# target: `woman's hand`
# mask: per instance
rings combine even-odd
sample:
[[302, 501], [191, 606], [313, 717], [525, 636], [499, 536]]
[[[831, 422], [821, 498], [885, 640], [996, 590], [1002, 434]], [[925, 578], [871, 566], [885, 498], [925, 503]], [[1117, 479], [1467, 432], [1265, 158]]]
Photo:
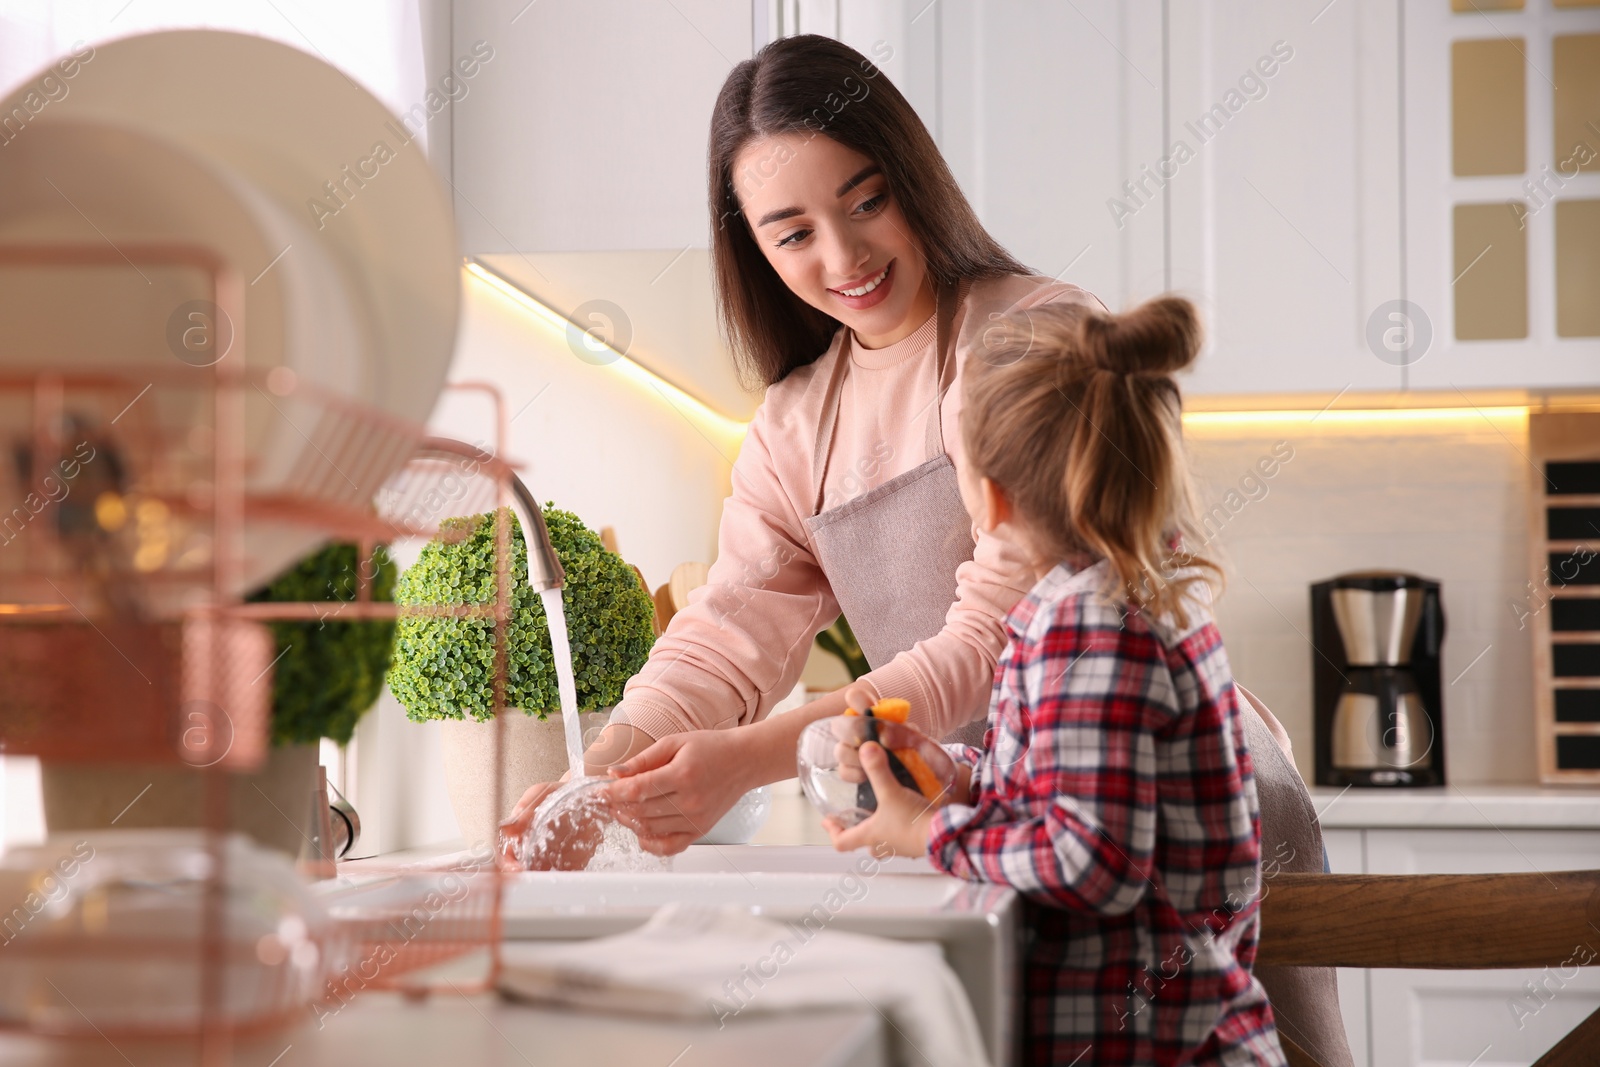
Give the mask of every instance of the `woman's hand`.
[[[644, 751], [653, 741], [648, 735], [625, 724], [608, 725], [584, 753], [585, 773], [591, 776], [605, 775], [610, 767]], [[511, 815], [499, 828], [502, 837], [501, 864], [507, 869], [524, 869], [515, 852], [516, 845], [527, 831], [538, 808], [551, 793], [572, 777], [569, 770], [555, 782], [537, 783], [527, 789], [516, 805]]]
[[522, 863], [517, 854], [518, 845], [528, 829], [539, 805], [564, 783], [570, 779], [570, 771], [556, 781], [537, 783], [527, 789], [514, 808], [510, 817], [499, 825], [500, 841], [500, 862], [502, 869], [513, 870], [523, 869]]
[[513, 869], [540, 870], [584, 870], [603, 841], [605, 827], [613, 816], [602, 796], [576, 807], [569, 805], [549, 819], [525, 855], [513, 859]]
[[876, 742], [868, 742], [858, 749], [859, 760], [877, 799], [877, 809], [869, 818], [848, 829], [832, 817], [822, 821], [837, 851], [848, 851], [870, 846], [880, 857], [886, 849], [896, 855], [918, 857], [926, 855], [930, 824], [938, 804], [899, 784], [889, 766], [886, 751]]
[[752, 726], [717, 730], [702, 730], [670, 735], [654, 743], [642, 753], [610, 769], [614, 782], [607, 788], [620, 822], [636, 832], [645, 851], [660, 855], [676, 854], [708, 832], [746, 791], [763, 783], [750, 780], [754, 759], [748, 748], [760, 740]]

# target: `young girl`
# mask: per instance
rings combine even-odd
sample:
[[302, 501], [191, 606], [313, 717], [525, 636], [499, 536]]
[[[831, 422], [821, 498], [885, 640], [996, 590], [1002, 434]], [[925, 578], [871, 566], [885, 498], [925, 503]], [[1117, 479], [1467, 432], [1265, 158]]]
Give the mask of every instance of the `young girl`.
[[1037, 582], [1004, 619], [1009, 642], [995, 667], [987, 749], [963, 752], [975, 769], [954, 802], [937, 809], [896, 782], [878, 745], [864, 745], [859, 756], [879, 798], [876, 814], [851, 829], [828, 824], [836, 847], [886, 846], [965, 879], [1010, 885], [1025, 895], [1033, 940], [1025, 962], [1025, 1060], [1042, 1064], [1284, 1064], [1267, 998], [1253, 975], [1260, 871], [1257, 794], [1239, 717], [1244, 713], [1210, 609], [1209, 561], [1182, 553], [1183, 538], [1194, 530], [1174, 373], [1193, 362], [1200, 340], [1194, 309], [1182, 299], [1161, 298], [1120, 316], [1078, 307], [1047, 307], [1006, 319], [1004, 335], [967, 366], [964, 388], [962, 497], [977, 526], [1022, 544], [1033, 560]]

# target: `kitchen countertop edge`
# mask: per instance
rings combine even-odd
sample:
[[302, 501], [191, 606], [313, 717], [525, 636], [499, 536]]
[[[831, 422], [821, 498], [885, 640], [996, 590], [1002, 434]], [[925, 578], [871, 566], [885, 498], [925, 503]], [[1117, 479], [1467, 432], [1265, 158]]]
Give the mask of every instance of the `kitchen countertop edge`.
[[1349, 829], [1600, 830], [1600, 793], [1589, 789], [1508, 785], [1504, 786], [1449, 786], [1415, 789], [1373, 789], [1314, 787], [1309, 791], [1323, 829]]

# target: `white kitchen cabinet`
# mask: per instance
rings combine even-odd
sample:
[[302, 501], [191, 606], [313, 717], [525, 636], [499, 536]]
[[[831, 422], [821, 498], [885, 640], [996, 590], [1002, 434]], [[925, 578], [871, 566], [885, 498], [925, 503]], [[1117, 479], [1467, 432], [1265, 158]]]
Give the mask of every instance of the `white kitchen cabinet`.
[[[1401, 297], [1398, 0], [1353, 0], [1324, 9], [1267, 2], [1041, 4], [942, 0], [922, 16], [937, 19], [935, 109], [927, 118], [953, 170], [990, 232], [1031, 267], [1084, 285], [1116, 309], [1172, 288], [1198, 300], [1206, 312], [1210, 345], [1186, 386], [1192, 393], [1231, 394], [1400, 388], [1399, 356], [1380, 360], [1367, 341], [1368, 321], [1380, 304]], [[913, 46], [907, 67], [921, 70], [927, 59]]]
[[675, 0], [666, 4], [626, 0], [456, 0], [453, 39], [459, 52], [482, 40], [494, 52], [454, 106], [453, 165], [456, 216], [466, 254], [705, 248], [709, 237], [705, 176], [707, 136], [715, 97], [731, 67], [752, 54], [752, 0]]
[[[1368, 1016], [1368, 971], [1357, 968], [1338, 968], [1337, 985], [1342, 1018], [1355, 1067], [1369, 1067]], [[1365, 874], [1364, 835], [1360, 829], [1338, 828], [1323, 828], [1323, 839], [1332, 874]]]
[[[1539, 971], [1407, 971], [1377, 970], [1370, 972], [1372, 1067], [1522, 1067], [1531, 1064], [1600, 1004], [1600, 984], [1593, 968], [1584, 969], [1562, 985], [1554, 976], [1558, 968], [1549, 968], [1551, 999], [1547, 1004], [1530, 998], [1522, 984], [1547, 977]], [[1511, 1010], [1514, 1002], [1537, 1006], [1520, 1016]]]
[[[874, 59], [907, 98], [932, 133], [960, 186], [989, 232], [1022, 262], [1038, 272], [1081, 285], [1115, 309], [1166, 290], [1163, 207], [1158, 190], [1142, 175], [1162, 157], [1162, 5], [1155, 0], [1083, 0], [1071, 4], [1016, 0], [772, 0], [772, 34], [814, 32], [836, 37]], [[1150, 193], [1125, 212], [1113, 209], [1128, 182], [1144, 181]]]
[[1325, 829], [1322, 834], [1331, 873], [1342, 874], [1354, 874], [1365, 873], [1364, 843], [1362, 830], [1354, 829]]
[[[1374, 970], [1367, 972], [1366, 1005], [1371, 1067], [1480, 1067], [1531, 1063], [1600, 1004], [1600, 967], [1535, 970], [1433, 971], [1413, 970]], [[1600, 868], [1600, 832], [1576, 830], [1489, 830], [1465, 829], [1388, 830], [1363, 830], [1368, 874], [1488, 873]], [[1341, 1003], [1348, 1025], [1355, 1007], [1341, 982]], [[1529, 982], [1545, 989], [1537, 998], [1529, 992]]]
[[1336, 975], [1341, 1014], [1354, 1067], [1367, 1067], [1371, 1064], [1369, 1028], [1370, 1013], [1369, 996], [1369, 971], [1353, 968], [1338, 968]]
[[1379, 874], [1496, 873], [1546, 872], [1560, 870], [1589, 870], [1600, 868], [1600, 830], [1516, 830], [1478, 829], [1364, 830], [1367, 873]]
[[1368, 322], [1381, 304], [1401, 297], [1400, 189], [1397, 0], [1347, 0], [1333, 5], [1206, 0], [1170, 6], [1167, 128], [1174, 173], [1169, 183], [1171, 286], [1198, 299], [1207, 312], [1209, 344], [1188, 386], [1190, 392], [1236, 394], [1283, 392], [1325, 394], [1329, 402], [1343, 390], [1398, 389], [1403, 384], [1397, 356], [1380, 359], [1367, 340]]
[[[1332, 870], [1340, 874], [1502, 873], [1600, 868], [1600, 805], [1581, 793], [1506, 787], [1390, 792], [1314, 791]], [[1554, 968], [1543, 970], [1452, 971], [1339, 969], [1338, 978], [1341, 1011], [1356, 1067], [1475, 1067], [1531, 1063], [1600, 1004], [1600, 968]], [[1539, 983], [1546, 992], [1532, 1000], [1525, 983]]]
[[[922, 19], [938, 18], [937, 107], [932, 124], [944, 155], [989, 232], [1031, 269], [1084, 286], [1115, 310], [1165, 290], [1163, 205], [1156, 185], [1142, 176], [1161, 159], [1162, 5], [1151, 1], [1084, 0], [1070, 4], [939, 0]], [[1123, 183], [1144, 181], [1149, 192], [1124, 212], [1113, 209], [1115, 201], [1128, 199]]]
[[[1485, 2], [1479, 11], [1454, 12], [1450, 3], [1436, 1], [1404, 4], [1405, 156], [1408, 297], [1432, 320], [1433, 348], [1409, 370], [1409, 385], [1426, 388], [1593, 386], [1600, 381], [1600, 336], [1561, 336], [1557, 316], [1557, 221], [1561, 202], [1600, 200], [1600, 172], [1581, 165], [1582, 153], [1600, 154], [1600, 133], [1592, 122], [1573, 135], [1579, 142], [1555, 151], [1557, 83], [1579, 81], [1578, 72], [1556, 69], [1553, 40], [1600, 33], [1600, 9], [1531, 2], [1503, 12]], [[1458, 118], [1464, 128], [1504, 132], [1523, 158], [1502, 165], [1476, 160], [1461, 170], [1495, 172], [1458, 175], [1454, 129]], [[1465, 65], [1459, 96], [1452, 81], [1457, 43], [1487, 45], [1507, 58], [1509, 85], [1474, 95], [1470, 83], [1482, 80], [1493, 68]], [[1481, 318], [1485, 305], [1499, 309], [1491, 321], [1476, 328], [1458, 320], [1464, 310]], [[1457, 236], [1457, 212], [1481, 210], [1479, 225]], [[1594, 281], [1588, 281], [1578, 299], [1594, 301]], [[1598, 248], [1588, 247], [1591, 280]], [[1580, 239], [1569, 225], [1568, 240]], [[1571, 94], [1585, 91], [1569, 83]]]

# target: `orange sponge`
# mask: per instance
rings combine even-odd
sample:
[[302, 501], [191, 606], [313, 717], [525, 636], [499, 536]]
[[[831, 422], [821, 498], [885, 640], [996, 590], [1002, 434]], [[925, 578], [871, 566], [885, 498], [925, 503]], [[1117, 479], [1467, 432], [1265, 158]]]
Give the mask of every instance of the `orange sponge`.
[[871, 709], [872, 717], [903, 723], [908, 721], [910, 706], [910, 702], [902, 698], [885, 698], [878, 701]]

